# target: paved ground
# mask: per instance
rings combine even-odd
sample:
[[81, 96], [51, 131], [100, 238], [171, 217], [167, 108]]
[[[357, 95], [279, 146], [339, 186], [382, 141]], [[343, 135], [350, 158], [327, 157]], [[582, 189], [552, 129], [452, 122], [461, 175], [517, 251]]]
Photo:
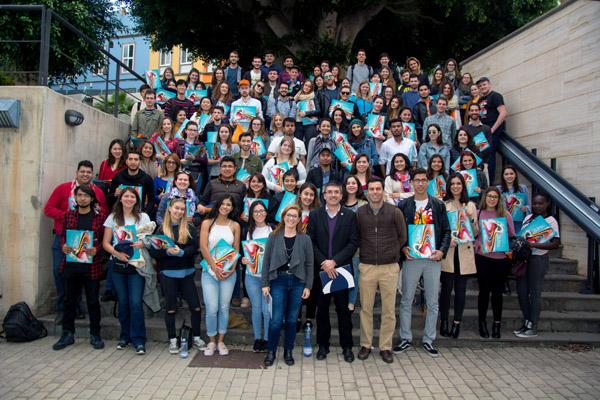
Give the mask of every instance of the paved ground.
[[0, 399], [108, 399], [283, 399], [494, 399], [575, 398], [596, 400], [600, 398], [600, 350], [575, 352], [563, 349], [511, 347], [482, 349], [442, 348], [442, 357], [434, 360], [422, 351], [414, 350], [398, 356], [392, 365], [384, 364], [379, 357], [347, 364], [334, 349], [325, 363], [296, 355], [297, 364], [290, 368], [281, 362], [266, 370], [253, 370], [186, 367], [191, 359], [184, 360], [168, 354], [165, 344], [149, 343], [146, 356], [136, 356], [132, 350], [117, 352], [114, 341], [108, 341], [106, 350], [96, 352], [83, 339], [59, 353], [50, 349], [56, 337], [49, 337], [29, 344], [10, 344], [0, 341]]

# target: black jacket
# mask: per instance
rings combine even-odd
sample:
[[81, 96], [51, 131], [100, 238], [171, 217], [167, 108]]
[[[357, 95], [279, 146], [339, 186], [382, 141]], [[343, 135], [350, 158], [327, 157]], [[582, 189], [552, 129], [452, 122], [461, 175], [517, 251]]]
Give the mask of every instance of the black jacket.
[[[191, 236], [185, 245], [178, 243], [178, 226], [174, 227], [173, 232], [174, 240], [173, 240], [184, 253], [181, 257], [168, 255], [166, 251], [162, 249], [158, 250], [151, 246], [149, 249], [150, 256], [155, 259], [159, 270], [177, 270], [191, 268], [195, 267], [194, 260], [197, 253], [198, 252], [199, 242], [197, 230], [192, 223], [187, 225]], [[164, 234], [162, 226], [157, 229], [157, 234]]]
[[413, 119], [415, 123], [415, 129], [418, 134], [418, 138], [423, 138], [422, 132], [423, 128], [423, 124], [426, 118], [430, 115], [433, 115], [437, 113], [437, 106], [436, 108], [435, 103], [432, 99], [429, 104], [429, 115], [427, 110], [427, 105], [420, 99], [414, 107], [412, 111], [413, 115]]
[[[451, 230], [450, 228], [445, 205], [442, 201], [428, 195], [428, 203], [425, 210], [432, 209], [432, 215], [434, 222], [435, 237], [436, 249], [442, 251], [445, 257], [451, 242]], [[416, 205], [414, 199], [414, 195], [401, 201], [398, 206], [404, 214], [407, 225], [414, 224]]]
[[[308, 173], [305, 181], [314, 185], [319, 189], [322, 189], [323, 185], [323, 170], [319, 167], [310, 169]], [[335, 168], [330, 168], [329, 182], [337, 182], [342, 184], [344, 179], [344, 172], [339, 170]]]
[[142, 211], [150, 215], [154, 209], [154, 181], [150, 176], [140, 169], [136, 175], [129, 175], [127, 167], [125, 169], [116, 174], [112, 181], [109, 190], [107, 200], [111, 208], [117, 200], [115, 193], [116, 189], [121, 185], [130, 186], [141, 186], [143, 199], [141, 199], [142, 205]]
[[[358, 246], [358, 229], [356, 216], [354, 212], [342, 206], [338, 213], [333, 237], [332, 248], [332, 258], [336, 263], [338, 267], [345, 265], [350, 264]], [[330, 258], [328, 255], [329, 231], [328, 221], [329, 217], [324, 206], [310, 212], [307, 232], [313, 243], [315, 269], [320, 269], [321, 263]]]

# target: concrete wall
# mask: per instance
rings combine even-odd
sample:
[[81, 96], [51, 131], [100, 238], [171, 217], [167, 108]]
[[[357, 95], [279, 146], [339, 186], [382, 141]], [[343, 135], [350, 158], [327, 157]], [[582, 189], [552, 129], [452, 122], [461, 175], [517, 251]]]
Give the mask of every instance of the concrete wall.
[[[19, 301], [26, 301], [37, 313], [51, 310], [54, 293], [51, 248], [53, 223], [43, 213], [43, 208], [53, 189], [60, 183], [74, 179], [77, 163], [85, 158], [93, 161], [97, 173], [101, 161], [106, 157], [109, 143], [115, 137], [126, 138], [128, 125], [100, 111], [43, 87], [0, 87], [0, 98], [13, 98], [21, 101], [21, 124], [19, 129], [0, 128], [1, 169], [0, 180], [0, 208], [2, 212], [0, 236], [0, 316], [4, 314], [10, 305]], [[64, 113], [68, 108], [81, 112], [85, 117], [83, 125], [71, 127], [64, 122]]]
[[[499, 45], [493, 45], [464, 62], [461, 66], [461, 71], [472, 73], [474, 80], [485, 75], [491, 79], [494, 90], [503, 94], [508, 111], [507, 132], [528, 149], [537, 148], [538, 157], [550, 165], [550, 158], [557, 158], [557, 172], [588, 196], [595, 196], [600, 203], [600, 123], [600, 72], [600, 1], [579, 0], [566, 3], [550, 16], [541, 19]], [[584, 233], [565, 215], [561, 214], [562, 241], [566, 257], [578, 259], [580, 272], [585, 273], [587, 244]]]

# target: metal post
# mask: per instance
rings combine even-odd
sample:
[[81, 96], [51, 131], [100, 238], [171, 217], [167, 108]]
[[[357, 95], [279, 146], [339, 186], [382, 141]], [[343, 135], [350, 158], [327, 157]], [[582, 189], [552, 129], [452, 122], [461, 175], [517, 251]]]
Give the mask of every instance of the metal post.
[[[594, 238], [587, 233], [588, 246], [587, 253], [587, 277], [583, 287], [580, 293], [587, 294], [593, 294], [597, 288], [598, 285], [595, 278], [595, 269], [597, 248], [597, 244]], [[588, 198], [595, 203], [595, 197]]]
[[[105, 75], [105, 84], [104, 105], [104, 111], [107, 112], [108, 96], [110, 71], [109, 70], [110, 64], [110, 60], [107, 56], [106, 58]], [[107, 43], [107, 47], [106, 51], [109, 52], [110, 50], [109, 46], [111, 42]]]
[[39, 64], [38, 85], [42, 86], [46, 86], [48, 83], [49, 57], [51, 24], [52, 18], [52, 10], [48, 9], [44, 7], [41, 12], [40, 41], [40, 53]]
[[116, 67], [115, 90], [113, 95], [114, 97], [113, 116], [117, 118], [118, 118], [119, 112], [119, 95], [120, 73], [120, 69], [119, 65], [116, 65]]

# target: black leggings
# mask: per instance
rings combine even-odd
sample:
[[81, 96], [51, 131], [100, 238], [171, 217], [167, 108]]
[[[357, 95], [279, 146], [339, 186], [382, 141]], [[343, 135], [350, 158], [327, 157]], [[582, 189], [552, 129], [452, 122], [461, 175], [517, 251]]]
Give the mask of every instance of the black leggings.
[[191, 316], [191, 327], [194, 336], [200, 336], [200, 331], [201, 311], [198, 293], [194, 281], [194, 273], [182, 278], [172, 278], [162, 275], [160, 281], [166, 303], [165, 321], [169, 339], [177, 338], [175, 325], [177, 305], [177, 298], [179, 294], [184, 298], [188, 305]]
[[458, 248], [454, 248], [454, 273], [441, 271], [441, 290], [439, 300], [440, 317], [442, 321], [449, 319], [450, 300], [452, 291], [454, 288], [454, 321], [461, 322], [465, 306], [466, 290], [468, 276], [460, 274], [460, 264], [458, 256]]
[[476, 258], [477, 276], [479, 285], [478, 306], [479, 320], [484, 321], [487, 317], [488, 306], [491, 293], [491, 299], [494, 321], [501, 321], [502, 317], [503, 301], [503, 295], [506, 279], [510, 268], [510, 264], [506, 258], [500, 259], [495, 259], [476, 254]]

